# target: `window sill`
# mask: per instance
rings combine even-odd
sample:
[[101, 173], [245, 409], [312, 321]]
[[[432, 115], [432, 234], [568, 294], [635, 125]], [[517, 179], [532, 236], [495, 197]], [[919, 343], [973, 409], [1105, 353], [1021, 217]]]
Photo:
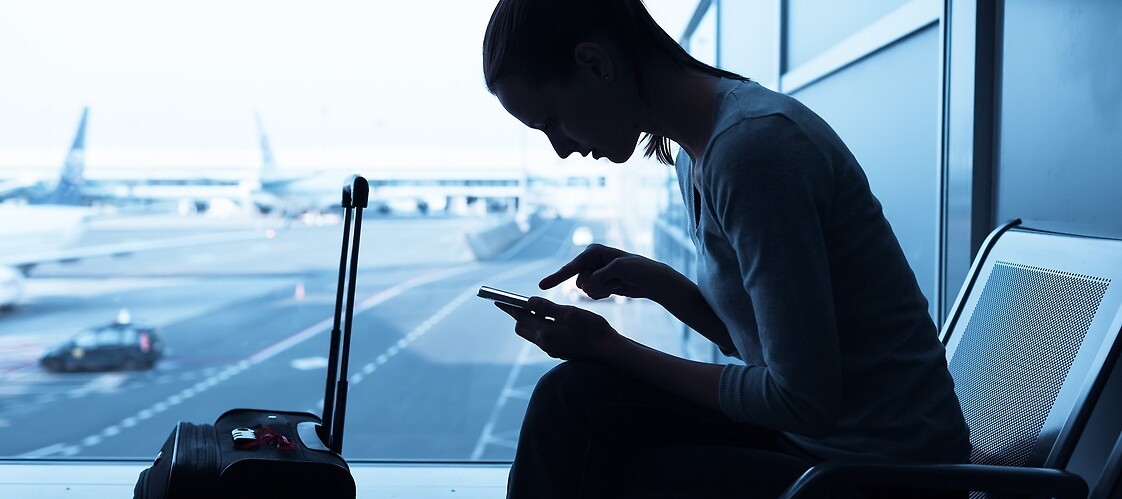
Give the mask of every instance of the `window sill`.
[[[358, 497], [434, 498], [453, 497], [458, 499], [495, 498], [504, 496], [509, 465], [486, 464], [482, 465], [433, 463], [429, 464], [353, 463], [351, 467], [358, 491]], [[8, 461], [0, 463], [0, 497], [12, 499], [27, 499], [131, 497], [138, 474], [151, 463], [145, 462]]]

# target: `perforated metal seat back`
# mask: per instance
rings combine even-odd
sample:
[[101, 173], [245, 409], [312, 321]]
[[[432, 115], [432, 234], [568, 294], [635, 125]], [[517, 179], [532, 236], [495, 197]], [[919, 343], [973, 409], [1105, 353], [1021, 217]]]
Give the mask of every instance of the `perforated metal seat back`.
[[1117, 333], [1120, 295], [1118, 282], [1122, 282], [1122, 243], [1116, 240], [1087, 238], [1013, 229], [1001, 236], [979, 268], [978, 278], [966, 296], [960, 297], [957, 310], [952, 312], [948, 345], [949, 366], [969, 429], [973, 449], [971, 459], [973, 463], [1015, 466], [1054, 466], [1056, 460], [1066, 461], [1071, 447], [1059, 438], [1070, 432], [1071, 416], [1079, 411]]

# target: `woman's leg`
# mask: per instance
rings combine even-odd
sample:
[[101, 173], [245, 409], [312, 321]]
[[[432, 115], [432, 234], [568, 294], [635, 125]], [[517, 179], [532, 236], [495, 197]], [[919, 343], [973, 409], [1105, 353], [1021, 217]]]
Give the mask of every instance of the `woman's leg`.
[[750, 425], [733, 423], [721, 414], [704, 408], [598, 364], [570, 360], [556, 367], [538, 381], [527, 410], [509, 480], [508, 498], [542, 498], [611, 497], [628, 467], [640, 455], [659, 447], [679, 445], [731, 445], [779, 451], [778, 433]]

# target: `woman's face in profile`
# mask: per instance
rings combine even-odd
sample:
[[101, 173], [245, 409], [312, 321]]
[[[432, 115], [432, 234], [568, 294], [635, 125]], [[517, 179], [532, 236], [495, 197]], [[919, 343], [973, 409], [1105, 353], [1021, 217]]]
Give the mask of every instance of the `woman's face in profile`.
[[616, 163], [623, 163], [633, 154], [640, 132], [630, 119], [630, 114], [610, 82], [579, 73], [570, 83], [530, 86], [524, 79], [516, 77], [505, 78], [495, 85], [495, 94], [506, 110], [528, 127], [540, 130], [546, 135], [559, 157], [564, 158], [575, 152], [583, 156], [605, 157]]

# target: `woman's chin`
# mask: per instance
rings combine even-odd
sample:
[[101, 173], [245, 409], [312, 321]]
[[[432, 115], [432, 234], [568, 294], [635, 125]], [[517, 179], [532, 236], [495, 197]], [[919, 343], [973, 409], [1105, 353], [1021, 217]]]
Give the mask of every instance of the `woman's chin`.
[[621, 164], [627, 162], [633, 154], [635, 152], [633, 151], [629, 151], [621, 153], [610, 153], [602, 155], [597, 155], [596, 159], [605, 158], [612, 162], [617, 164]]

